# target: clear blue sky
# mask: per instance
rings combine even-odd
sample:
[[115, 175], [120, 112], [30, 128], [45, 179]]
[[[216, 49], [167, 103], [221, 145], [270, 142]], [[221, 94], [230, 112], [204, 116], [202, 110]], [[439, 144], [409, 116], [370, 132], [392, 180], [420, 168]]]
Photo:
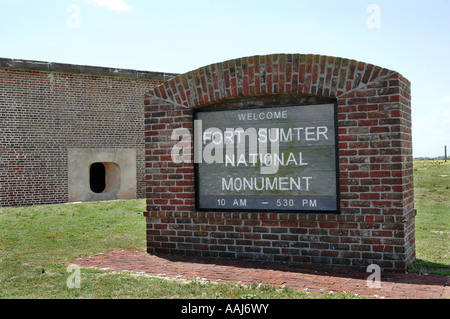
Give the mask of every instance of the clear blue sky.
[[144, 0], [0, 0], [0, 57], [166, 72], [183, 73], [213, 63], [244, 56], [274, 53], [310, 53], [337, 56], [371, 63], [400, 72], [412, 82], [413, 128], [414, 156], [443, 156], [444, 145], [450, 146], [450, 0], [369, 0], [238, 0], [166, 0], [162, 1]]

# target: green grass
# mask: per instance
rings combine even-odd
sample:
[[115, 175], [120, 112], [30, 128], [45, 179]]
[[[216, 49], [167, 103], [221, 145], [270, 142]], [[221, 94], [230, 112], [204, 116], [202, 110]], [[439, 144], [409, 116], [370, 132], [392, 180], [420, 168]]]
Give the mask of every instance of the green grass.
[[[120, 201], [56, 205], [20, 208], [0, 208], [0, 298], [92, 298], [181, 298], [185, 299], [198, 298], [215, 298], [238, 299], [258, 298], [277, 299], [358, 298], [353, 294], [319, 293], [300, 291], [287, 288], [281, 289], [269, 286], [248, 286], [231, 283], [209, 283], [193, 280], [170, 280], [133, 274], [91, 269], [81, 269], [81, 289], [68, 289], [67, 280], [70, 275], [65, 264], [73, 261], [77, 258], [115, 250], [145, 251], [145, 219], [142, 213], [145, 209], [145, 200]], [[411, 265], [409, 271], [423, 273], [450, 274], [449, 246], [450, 176], [450, 163], [446, 164], [434, 161], [421, 161], [415, 163], [415, 192], [418, 214], [416, 218], [416, 229], [417, 261]]]
[[450, 275], [450, 257], [449, 253], [450, 233], [450, 161], [446, 163], [441, 160], [423, 160], [414, 162], [415, 206], [418, 212], [416, 218], [416, 256], [417, 260], [409, 266], [409, 271], [421, 273], [433, 273], [443, 275]]
[[[74, 292], [67, 290], [66, 281], [69, 275], [62, 263], [104, 251], [109, 251], [117, 249], [144, 250], [145, 241], [145, 232], [142, 213], [143, 201], [142, 200], [58, 205], [18, 208], [0, 208], [0, 281], [1, 285], [0, 298], [34, 298], [71, 297]], [[96, 277], [95, 272], [83, 271], [89, 277]]]
[[115, 250], [145, 251], [145, 219], [142, 214], [145, 209], [145, 200], [120, 201], [43, 206], [20, 208], [0, 208], [0, 298], [42, 298], [47, 299], [56, 298], [60, 299], [69, 298], [156, 298], [160, 299], [173, 298], [191, 299], [196, 298], [224, 298], [228, 299], [271, 298], [283, 299], [294, 298], [304, 299], [331, 298], [357, 298], [351, 294], [310, 293], [287, 288], [279, 289], [269, 286], [248, 286], [230, 283], [209, 283], [193, 280], [185, 281], [164, 279], [127, 273], [90, 269], [81, 269], [81, 289], [71, 289], [67, 287], [67, 280], [71, 274], [67, 272], [67, 267], [63, 264], [72, 262], [77, 258]]

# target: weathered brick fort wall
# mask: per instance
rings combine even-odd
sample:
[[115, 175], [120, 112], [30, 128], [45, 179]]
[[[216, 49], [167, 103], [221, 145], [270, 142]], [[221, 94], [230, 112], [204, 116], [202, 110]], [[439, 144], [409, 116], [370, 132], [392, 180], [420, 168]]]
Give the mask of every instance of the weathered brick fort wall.
[[[315, 55], [281, 54], [243, 58], [210, 65], [175, 77], [147, 93], [145, 104], [146, 166], [147, 228], [147, 240], [148, 252], [157, 253], [272, 261], [365, 267], [370, 264], [378, 264], [382, 269], [405, 270], [408, 263], [415, 258], [413, 183], [410, 82], [396, 72], [366, 63], [334, 57]], [[195, 207], [194, 163], [173, 163], [170, 151], [179, 140], [171, 140], [173, 130], [181, 127], [189, 129], [193, 137], [193, 109], [208, 106], [232, 105], [230, 107], [274, 105], [290, 103], [306, 104], [321, 100], [337, 102], [339, 182], [340, 188], [340, 212], [335, 214], [272, 212], [198, 212]]]
[[80, 148], [113, 149], [131, 148], [136, 150], [137, 198], [145, 197], [144, 164], [144, 122], [143, 105], [144, 93], [173, 76], [168, 74], [51, 63], [0, 59], [0, 206], [17, 206], [62, 203], [68, 201], [68, 150]]

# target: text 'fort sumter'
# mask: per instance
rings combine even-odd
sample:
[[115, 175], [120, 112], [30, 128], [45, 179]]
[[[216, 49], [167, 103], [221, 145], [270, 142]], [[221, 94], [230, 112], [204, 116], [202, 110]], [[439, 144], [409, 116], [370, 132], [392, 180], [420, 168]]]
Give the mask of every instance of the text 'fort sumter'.
[[[332, 185], [336, 183], [335, 156], [335, 136], [334, 105], [318, 106], [306, 106], [268, 108], [249, 110], [235, 110], [204, 112], [198, 112], [194, 125], [194, 161], [198, 166], [198, 185], [200, 193], [200, 202], [203, 195], [207, 202], [213, 202], [216, 198], [219, 204], [229, 196], [278, 196], [272, 199], [274, 208], [285, 200], [293, 202], [295, 196], [314, 196], [314, 202], [320, 195], [336, 197], [336, 190]], [[312, 198], [300, 198], [296, 201], [299, 205], [305, 201], [313, 202]], [[253, 203], [255, 199], [246, 201], [240, 197], [238, 203]]]

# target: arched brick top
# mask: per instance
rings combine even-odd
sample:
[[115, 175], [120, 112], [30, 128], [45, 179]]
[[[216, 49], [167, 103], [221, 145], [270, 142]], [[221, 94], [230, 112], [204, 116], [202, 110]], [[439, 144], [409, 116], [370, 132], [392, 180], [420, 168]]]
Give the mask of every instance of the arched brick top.
[[[274, 54], [270, 55], [246, 57], [209, 65], [187, 73], [176, 76], [155, 88], [147, 94], [146, 98], [150, 100], [162, 100], [188, 108], [195, 108], [215, 103], [219, 101], [238, 98], [245, 96], [279, 94], [314, 95], [335, 98], [339, 98], [352, 92], [371, 85], [376, 87], [376, 83], [384, 79], [402, 77], [396, 72], [366, 63], [342, 58], [321, 55], [285, 54]], [[409, 87], [409, 81], [404, 81]]]

